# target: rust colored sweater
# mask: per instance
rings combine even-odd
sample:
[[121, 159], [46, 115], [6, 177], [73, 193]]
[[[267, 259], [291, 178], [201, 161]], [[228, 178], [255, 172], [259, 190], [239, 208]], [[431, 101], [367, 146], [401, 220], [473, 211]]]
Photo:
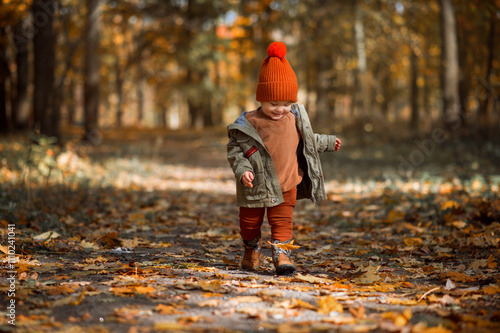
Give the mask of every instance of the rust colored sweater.
[[258, 109], [258, 110], [248, 112], [244, 115], [256, 130], [270, 154], [273, 160], [282, 192], [286, 192], [297, 186], [302, 181], [303, 172], [299, 169], [297, 158], [297, 149], [300, 139], [300, 135], [297, 130], [294, 116], [291, 112], [287, 113], [284, 117], [276, 121], [271, 119]]

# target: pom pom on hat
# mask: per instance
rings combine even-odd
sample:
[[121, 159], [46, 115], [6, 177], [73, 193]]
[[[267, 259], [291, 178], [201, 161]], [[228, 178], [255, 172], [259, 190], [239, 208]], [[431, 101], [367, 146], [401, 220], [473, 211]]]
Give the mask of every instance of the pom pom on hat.
[[280, 42], [274, 42], [270, 44], [267, 50], [267, 52], [268, 56], [273, 57], [277, 57], [281, 59], [282, 59], [286, 56], [287, 50], [287, 49], [284, 43]]

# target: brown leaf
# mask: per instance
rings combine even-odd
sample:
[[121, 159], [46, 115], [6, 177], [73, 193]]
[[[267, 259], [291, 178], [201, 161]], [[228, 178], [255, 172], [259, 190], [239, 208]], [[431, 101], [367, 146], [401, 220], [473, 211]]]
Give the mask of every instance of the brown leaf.
[[67, 297], [57, 300], [52, 303], [52, 306], [56, 307], [57, 306], [73, 305], [74, 306], [79, 305], [82, 301], [84, 297], [85, 293], [85, 290], [82, 290], [81, 294], [78, 296], [71, 296]]
[[52, 287], [47, 290], [47, 295], [66, 295], [73, 294], [79, 287], [80, 286], [62, 285], [60, 286]]
[[121, 242], [118, 238], [117, 240], [118, 234], [117, 232], [109, 232], [104, 236], [100, 238], [100, 242], [110, 247], [114, 247], [121, 246]]
[[229, 259], [225, 256], [222, 257], [223, 262], [227, 264], [227, 265], [234, 266], [239, 266], [239, 263], [236, 262]]
[[361, 284], [371, 284], [373, 283], [381, 280], [381, 277], [377, 273], [381, 266], [372, 266], [370, 265], [365, 268], [362, 269], [366, 271], [364, 271], [363, 274], [353, 279], [353, 282]]

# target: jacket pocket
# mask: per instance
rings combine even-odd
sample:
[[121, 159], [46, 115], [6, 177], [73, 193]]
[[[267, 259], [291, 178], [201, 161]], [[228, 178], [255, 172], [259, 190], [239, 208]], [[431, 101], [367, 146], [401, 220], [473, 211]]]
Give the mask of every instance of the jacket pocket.
[[264, 199], [266, 195], [266, 190], [264, 172], [262, 171], [255, 171], [254, 174], [253, 186], [252, 188], [242, 185], [243, 187], [243, 193], [246, 199], [251, 201], [260, 200]]

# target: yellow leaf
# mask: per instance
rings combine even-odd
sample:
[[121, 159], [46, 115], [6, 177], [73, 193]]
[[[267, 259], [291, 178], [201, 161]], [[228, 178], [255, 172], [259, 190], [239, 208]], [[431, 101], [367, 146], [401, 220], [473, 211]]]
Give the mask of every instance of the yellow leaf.
[[156, 322], [153, 327], [155, 331], [160, 331], [177, 332], [177, 331], [181, 332], [186, 330], [186, 326], [179, 324], [175, 322]]
[[297, 279], [311, 283], [315, 284], [316, 283], [326, 283], [335, 284], [335, 281], [328, 279], [317, 277], [313, 276], [309, 274], [305, 275], [299, 273], [294, 277]]
[[207, 291], [214, 292], [218, 290], [222, 287], [222, 281], [220, 280], [218, 280], [206, 282], [202, 280], [200, 282], [200, 286], [202, 290]]
[[316, 307], [311, 304], [300, 299], [292, 299], [291, 306], [290, 308], [304, 308], [314, 310], [316, 310]]
[[405, 237], [404, 239], [404, 243], [408, 246], [418, 246], [422, 244], [423, 240], [420, 238], [413, 238]]
[[320, 314], [329, 314], [330, 312], [334, 312], [343, 313], [343, 308], [342, 304], [338, 303], [334, 297], [330, 296], [325, 296], [327, 297], [321, 297], [318, 302], [319, 307], [318, 312]]
[[402, 315], [398, 315], [394, 320], [394, 324], [397, 326], [401, 327], [404, 326], [408, 323], [408, 319], [404, 316]]
[[391, 297], [387, 299], [387, 302], [394, 305], [415, 305], [419, 303], [415, 300], [407, 299], [393, 298]]
[[452, 209], [459, 208], [459, 204], [456, 201], [450, 200], [441, 204], [441, 210]]
[[299, 248], [302, 246], [294, 245], [293, 244], [294, 240], [293, 240], [288, 244], [274, 244], [268, 241], [268, 243], [272, 245], [273, 246], [275, 246], [284, 250], [294, 250]]

